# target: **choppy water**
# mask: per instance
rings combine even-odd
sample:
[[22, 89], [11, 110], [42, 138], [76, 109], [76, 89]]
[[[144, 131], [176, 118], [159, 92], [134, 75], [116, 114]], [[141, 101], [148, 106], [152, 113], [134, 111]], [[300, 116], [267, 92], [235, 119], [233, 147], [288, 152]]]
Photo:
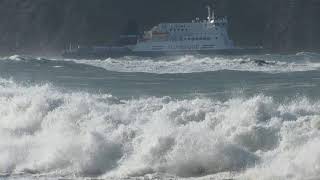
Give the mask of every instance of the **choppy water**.
[[186, 56], [151, 58], [126, 57], [118, 59], [88, 60], [56, 59], [20, 56], [0, 57], [0, 179], [43, 179], [70, 178], [79, 179], [90, 177], [121, 179], [125, 178], [140, 179], [171, 179], [175, 178], [194, 179], [259, 179], [263, 180], [284, 179], [320, 179], [320, 54], [312, 53], [300, 53], [291, 55], [223, 56]]

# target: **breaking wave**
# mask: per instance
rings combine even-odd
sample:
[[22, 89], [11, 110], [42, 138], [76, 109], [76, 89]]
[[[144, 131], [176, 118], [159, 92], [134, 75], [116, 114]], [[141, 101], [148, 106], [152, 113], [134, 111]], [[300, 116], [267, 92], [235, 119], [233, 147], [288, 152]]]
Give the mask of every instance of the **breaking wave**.
[[46, 58], [39, 57], [35, 58], [31, 56], [27, 56], [17, 55], [18, 54], [4, 57], [0, 57], [0, 60], [7, 61], [31, 61], [36, 60], [40, 61], [41, 60], [45, 60], [49, 61], [50, 58], [46, 59]]
[[17, 61], [21, 61], [26, 59], [22, 56], [18, 55], [11, 55], [13, 56], [1, 57], [0, 56], [0, 60], [6, 60]]
[[169, 56], [156, 58], [138, 57], [134, 57], [128, 56], [120, 58], [110, 58], [102, 60], [100, 59], [92, 59], [88, 60], [84, 59], [80, 60], [70, 59], [56, 59], [39, 57], [35, 58], [26, 56], [16, 55], [0, 58], [0, 60], [20, 62], [18, 61], [48, 61], [46, 62], [55, 61], [65, 61], [89, 65], [105, 69], [109, 71], [122, 72], [138, 72], [162, 74], [194, 73], [203, 72], [209, 72], [225, 70], [242, 71], [256, 72], [275, 73], [298, 72], [320, 70], [320, 54], [303, 52], [292, 55], [275, 55], [277, 54], [257, 56], [250, 55], [238, 56], [204, 56], [196, 55], [174, 56]]
[[79, 176], [122, 177], [143, 176], [147, 174], [168, 174], [180, 177], [191, 177], [210, 176], [221, 173], [230, 173], [230, 178], [249, 179], [304, 179], [320, 177], [320, 100], [312, 101], [303, 97], [280, 103], [265, 95], [257, 95], [250, 98], [232, 97], [225, 101], [204, 98], [182, 99], [175, 99], [168, 97], [157, 98], [153, 97], [124, 100], [118, 99], [108, 94], [92, 94], [84, 92], [64, 92], [49, 84], [39, 85], [21, 85], [10, 80], [0, 79], [0, 174], [30, 173], [35, 174], [44, 173], [62, 176]]
[[311, 61], [314, 59], [320, 60], [320, 56], [307, 53], [299, 53], [299, 54], [285, 57], [289, 59], [283, 60], [283, 56], [279, 56], [273, 55], [260, 57], [258, 56], [229, 56], [231, 57], [223, 56], [210, 57], [204, 56], [195, 56], [189, 55], [172, 57], [152, 58], [152, 59], [137, 57], [127, 57], [115, 59], [111, 58], [103, 60], [71, 60], [77, 63], [81, 63], [103, 68], [110, 71], [125, 72], [142, 72], [149, 73], [166, 74], [204, 72], [218, 71], [223, 70], [246, 71], [256, 72], [277, 73], [307, 71], [311, 71], [320, 69], [320, 63], [316, 61]]

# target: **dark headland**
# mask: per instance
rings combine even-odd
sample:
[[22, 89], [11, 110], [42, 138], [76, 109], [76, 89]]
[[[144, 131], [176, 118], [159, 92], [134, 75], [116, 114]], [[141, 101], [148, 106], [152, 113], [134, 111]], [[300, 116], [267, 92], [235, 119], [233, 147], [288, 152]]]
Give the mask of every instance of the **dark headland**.
[[5, 53], [52, 52], [59, 52], [71, 44], [80, 44], [91, 45], [111, 43], [124, 33], [135, 33], [149, 28], [161, 22], [172, 22], [191, 21], [194, 17], [206, 18], [206, 12], [203, 7], [206, 2], [214, 4], [217, 16], [227, 16], [230, 24], [230, 35], [237, 44], [243, 46], [253, 46], [260, 45], [276, 52], [301, 51], [318, 51], [320, 47], [320, 0], [218, 0], [214, 1], [184, 0], [0, 0], [0, 52]]

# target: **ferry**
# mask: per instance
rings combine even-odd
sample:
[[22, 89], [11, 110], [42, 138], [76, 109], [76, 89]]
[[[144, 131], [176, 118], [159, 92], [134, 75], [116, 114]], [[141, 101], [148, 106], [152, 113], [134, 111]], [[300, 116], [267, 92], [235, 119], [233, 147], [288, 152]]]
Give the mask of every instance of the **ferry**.
[[137, 38], [136, 43], [122, 46], [78, 47], [69, 49], [63, 52], [63, 57], [68, 58], [102, 58], [128, 56], [153, 56], [170, 55], [193, 54], [222, 54], [245, 53], [262, 50], [262, 47], [244, 48], [236, 47], [228, 34], [228, 21], [226, 17], [220, 18], [216, 18], [212, 7], [210, 5], [206, 6], [209, 15], [204, 21], [197, 18], [191, 22], [185, 23], [161, 23], [149, 30], [144, 32], [142, 36]]

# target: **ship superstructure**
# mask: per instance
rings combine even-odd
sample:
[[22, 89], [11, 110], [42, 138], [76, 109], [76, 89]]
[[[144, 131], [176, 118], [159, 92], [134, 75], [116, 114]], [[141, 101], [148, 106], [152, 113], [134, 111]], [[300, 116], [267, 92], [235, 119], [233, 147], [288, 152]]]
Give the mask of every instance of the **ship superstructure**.
[[201, 20], [198, 18], [189, 23], [162, 23], [154, 27], [149, 31], [145, 32], [142, 38], [138, 39], [138, 41], [136, 45], [132, 47], [132, 52], [161, 52], [184, 51], [200, 51], [221, 50], [225, 50], [234, 49], [234, 45], [233, 41], [229, 38], [227, 30], [228, 22], [227, 18], [223, 18], [215, 19], [214, 13], [209, 5], [207, 6], [208, 12], [208, 16], [206, 20]]
[[[210, 6], [207, 6], [208, 16], [204, 21], [197, 18], [191, 22], [187, 23], [161, 23], [149, 30], [144, 32], [142, 36], [133, 36], [138, 37], [135, 43], [129, 43], [122, 46], [101, 46], [79, 47], [74, 49], [70, 48], [63, 53], [63, 56], [69, 58], [102, 58], [109, 57], [132, 56], [158, 56], [167, 55], [203, 53], [203, 54], [220, 53], [228, 54], [241, 53], [246, 53], [259, 52], [264, 49], [260, 47], [244, 48], [235, 47], [233, 42], [229, 37], [227, 29], [228, 29], [228, 22], [227, 18], [215, 18], [214, 12]], [[124, 38], [128, 38], [129, 36], [123, 36]], [[130, 42], [132, 42], [132, 38], [130, 37]]]

